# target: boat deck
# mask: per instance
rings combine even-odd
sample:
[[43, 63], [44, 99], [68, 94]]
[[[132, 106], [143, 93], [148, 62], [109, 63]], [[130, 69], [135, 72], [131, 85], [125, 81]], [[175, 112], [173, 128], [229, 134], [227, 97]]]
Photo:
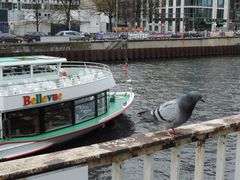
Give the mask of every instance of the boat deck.
[[16, 79], [19, 75], [13, 73], [6, 78], [8, 78], [5, 84], [0, 84], [0, 96], [10, 96], [14, 95], [30, 93], [41, 92], [69, 87], [85, 84], [100, 80], [113, 75], [108, 67], [109, 66], [99, 66], [99, 64], [91, 63], [67, 62], [62, 65], [61, 72], [59, 75], [52, 79], [48, 79], [45, 75], [46, 72], [39, 72], [35, 78], [27, 78], [28, 74], [22, 74], [21, 81], [16, 81]]

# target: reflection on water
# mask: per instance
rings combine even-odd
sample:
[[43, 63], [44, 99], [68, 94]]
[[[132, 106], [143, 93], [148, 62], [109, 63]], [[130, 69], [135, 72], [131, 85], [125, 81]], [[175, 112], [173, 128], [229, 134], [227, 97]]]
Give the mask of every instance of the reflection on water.
[[[141, 110], [154, 107], [165, 101], [177, 98], [192, 90], [196, 90], [200, 91], [207, 103], [198, 103], [190, 120], [186, 124], [196, 123], [239, 113], [240, 101], [240, 57], [212, 57], [210, 58], [184, 59], [153, 61], [147, 60], [143, 62], [133, 62], [129, 63], [128, 74], [132, 81], [132, 87], [135, 94], [135, 99], [133, 104], [123, 117], [121, 116], [111, 123], [107, 125], [105, 129], [100, 129], [96, 131], [88, 137], [79, 139], [68, 146], [71, 147], [86, 145], [90, 143], [96, 143], [119, 138], [130, 136], [134, 134], [149, 132], [161, 130], [162, 126], [159, 122], [146, 120], [137, 115]], [[188, 180], [192, 180], [194, 175], [194, 169], [195, 143], [183, 146], [181, 162], [180, 179]], [[170, 150], [166, 150], [155, 154], [154, 159], [154, 179], [159, 180], [169, 179], [170, 157]], [[214, 179], [215, 174], [216, 156], [216, 139], [207, 141], [206, 146], [204, 178], [209, 180]], [[140, 157], [127, 160], [124, 164], [124, 170], [123, 179], [130, 180], [143, 179], [143, 159]], [[227, 155], [225, 173], [225, 180], [233, 180], [233, 171], [235, 163], [235, 134], [228, 136]], [[106, 180], [111, 179], [111, 167], [102, 167], [90, 171], [90, 179], [97, 179]], [[122, 79], [123, 75], [123, 64], [111, 64], [110, 66], [117, 81]]]

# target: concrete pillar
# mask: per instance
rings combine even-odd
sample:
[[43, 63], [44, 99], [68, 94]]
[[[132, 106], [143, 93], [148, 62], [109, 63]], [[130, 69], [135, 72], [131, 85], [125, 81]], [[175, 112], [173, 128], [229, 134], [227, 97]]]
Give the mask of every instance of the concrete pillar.
[[147, 8], [146, 17], [146, 30], [149, 31], [149, 1], [147, 0], [146, 3], [147, 3], [146, 7], [147, 5], [146, 10]]
[[185, 32], [184, 23], [184, 0], [181, 0], [180, 11], [180, 17], [182, 20], [180, 22], [180, 28], [179, 28], [181, 33]]
[[172, 31], [175, 35], [176, 33], [176, 0], [173, 0], [173, 17], [174, 21], [172, 23]]
[[[166, 13], [165, 18], [168, 18], [169, 16], [169, 0], [166, 0]], [[168, 30], [168, 21], [165, 21], [165, 32], [169, 31]]]
[[214, 22], [212, 22], [212, 26], [211, 29], [212, 31], [216, 31], [216, 24], [217, 10], [217, 0], [213, 0], [212, 7], [212, 18]]
[[[230, 7], [229, 0], [224, 0], [224, 12], [223, 19], [227, 22], [225, 23], [229, 22], [229, 9]], [[226, 27], [229, 28], [228, 24], [226, 24]]]

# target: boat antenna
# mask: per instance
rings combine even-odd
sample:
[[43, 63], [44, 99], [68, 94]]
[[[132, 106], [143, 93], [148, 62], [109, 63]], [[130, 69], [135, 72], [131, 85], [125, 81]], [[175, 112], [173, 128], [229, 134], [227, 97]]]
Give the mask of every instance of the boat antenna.
[[128, 59], [126, 56], [125, 58], [123, 70], [124, 80], [127, 81], [127, 75], [128, 63]]

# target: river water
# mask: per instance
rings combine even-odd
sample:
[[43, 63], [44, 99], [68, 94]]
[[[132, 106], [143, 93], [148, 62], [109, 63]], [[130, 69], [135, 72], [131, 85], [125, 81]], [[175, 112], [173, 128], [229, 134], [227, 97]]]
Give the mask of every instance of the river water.
[[[111, 122], [103, 129], [99, 129], [84, 138], [78, 139], [64, 147], [69, 148], [91, 144], [130, 136], [134, 134], [157, 131], [162, 130], [162, 125], [158, 122], [154, 121], [150, 121], [141, 117], [137, 113], [147, 108], [151, 108], [157, 106], [162, 102], [177, 98], [192, 90], [196, 90], [200, 91], [206, 101], [205, 103], [199, 102], [196, 107], [190, 120], [184, 124], [189, 124], [201, 122], [239, 113], [240, 103], [240, 57], [207, 57], [209, 58], [176, 59], [135, 61], [129, 63], [128, 72], [128, 77], [132, 80], [130, 85], [135, 93], [135, 101], [125, 114], [117, 118]], [[183, 146], [181, 150], [181, 157], [180, 180], [192, 180], [194, 176], [194, 169], [195, 143]], [[154, 154], [154, 179], [159, 180], [168, 180], [170, 176], [170, 150], [165, 150]], [[204, 179], [210, 180], [215, 179], [216, 151], [216, 139], [211, 139], [206, 142], [205, 160]], [[137, 157], [124, 162], [123, 169], [123, 180], [138, 180], [143, 179], [143, 157]], [[230, 180], [234, 179], [235, 152], [235, 133], [227, 137], [227, 146], [225, 176], [225, 180]], [[96, 168], [89, 171], [89, 179], [98, 180], [111, 180], [111, 167], [106, 167]], [[117, 82], [122, 79], [123, 73], [123, 64], [111, 64], [110, 67]]]

